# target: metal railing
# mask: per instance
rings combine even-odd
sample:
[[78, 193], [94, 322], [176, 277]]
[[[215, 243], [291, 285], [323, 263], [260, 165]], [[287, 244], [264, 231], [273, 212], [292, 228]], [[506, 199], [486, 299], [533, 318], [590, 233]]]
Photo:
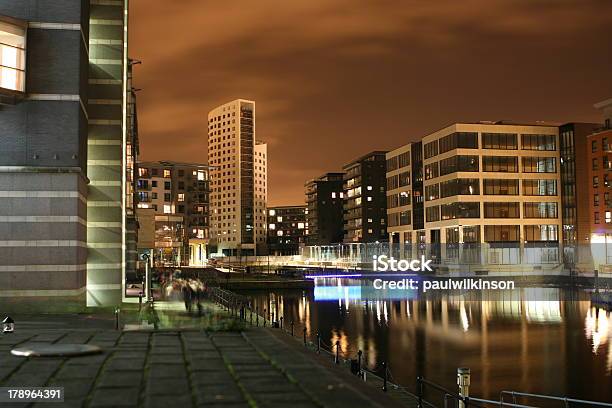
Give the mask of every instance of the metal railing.
[[536, 399], [549, 400], [563, 402], [565, 407], [569, 407], [571, 403], [572, 404], [587, 405], [598, 407], [612, 407], [612, 403], [598, 402], [596, 401], [584, 400], [566, 397], [562, 397], [539, 394], [528, 393], [511, 391], [501, 391], [499, 405], [510, 406], [504, 402], [504, 396], [511, 396], [514, 402], [516, 402], [516, 397], [520, 397]]

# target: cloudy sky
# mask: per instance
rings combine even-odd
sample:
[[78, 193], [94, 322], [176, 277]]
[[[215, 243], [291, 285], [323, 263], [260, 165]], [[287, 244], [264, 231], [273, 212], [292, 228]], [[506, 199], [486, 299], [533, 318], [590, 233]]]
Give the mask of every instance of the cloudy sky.
[[240, 97], [257, 101], [257, 137], [269, 144], [269, 204], [274, 205], [303, 203], [303, 182], [325, 172], [339, 170], [343, 164], [371, 150], [389, 150], [417, 139], [452, 122], [481, 120], [544, 121], [599, 121], [599, 115], [591, 105], [612, 96], [612, 0], [517, 0], [505, 1], [489, 0], [299, 0], [215, 1], [193, 0], [131, 0], [131, 56], [144, 61], [136, 70], [136, 86], [143, 89], [139, 94], [139, 119], [142, 159], [207, 162], [206, 112], [220, 104]]

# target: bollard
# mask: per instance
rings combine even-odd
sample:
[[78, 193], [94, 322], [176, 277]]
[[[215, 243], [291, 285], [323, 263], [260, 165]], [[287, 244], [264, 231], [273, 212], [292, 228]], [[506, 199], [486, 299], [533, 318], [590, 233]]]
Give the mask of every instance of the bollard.
[[293, 338], [294, 334], [294, 323], [295, 322], [291, 321], [291, 335]]
[[457, 368], [457, 384], [459, 388], [459, 395], [465, 399], [459, 401], [459, 408], [466, 408], [468, 404], [469, 391], [470, 381], [470, 368]]
[[307, 345], [307, 341], [306, 336], [307, 330], [304, 326], [303, 331], [303, 341], [305, 346]]
[[319, 332], [317, 332], [317, 353], [320, 354], [321, 344], [321, 336]]
[[119, 325], [120, 327], [119, 320], [119, 316], [120, 310], [119, 308], [115, 308], [115, 330], [119, 330]]
[[386, 362], [382, 362], [383, 372], [383, 385], [382, 389], [385, 393], [387, 390], [387, 366]]
[[283, 328], [283, 324], [284, 318], [282, 315], [280, 318], [280, 327], [281, 331]]
[[339, 354], [340, 342], [338, 341], [337, 340], [335, 344], [336, 348], [335, 359], [335, 364], [339, 364], [340, 362], [339, 358]]
[[361, 367], [362, 355], [362, 351], [360, 350], [358, 350], [358, 376], [361, 377], [362, 377]]
[[142, 302], [143, 296], [143, 292], [141, 292], [143, 291], [139, 292], [139, 310], [143, 309], [142, 308]]

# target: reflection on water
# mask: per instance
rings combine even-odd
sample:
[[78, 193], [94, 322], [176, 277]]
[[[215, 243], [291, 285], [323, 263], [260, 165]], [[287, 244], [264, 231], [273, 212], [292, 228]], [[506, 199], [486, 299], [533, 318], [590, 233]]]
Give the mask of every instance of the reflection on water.
[[591, 305], [589, 292], [556, 288], [526, 288], [500, 292], [470, 292], [459, 294], [429, 295], [400, 300], [369, 299], [363, 300], [356, 296], [355, 281], [343, 279], [319, 279], [314, 291], [251, 292], [259, 309], [267, 308], [271, 317], [283, 316], [287, 325], [293, 320], [297, 327], [305, 327], [309, 336], [314, 339], [317, 332], [321, 333], [323, 344], [329, 348], [339, 340], [343, 357], [355, 358], [358, 350], [363, 350], [366, 364], [372, 369], [379, 368], [382, 361], [388, 361], [392, 375], [399, 382], [413, 389], [418, 374], [455, 390], [456, 368], [469, 367], [472, 371], [472, 394], [486, 398], [498, 399], [500, 390], [510, 390], [550, 394], [605, 401], [612, 401], [612, 316], [610, 312]]

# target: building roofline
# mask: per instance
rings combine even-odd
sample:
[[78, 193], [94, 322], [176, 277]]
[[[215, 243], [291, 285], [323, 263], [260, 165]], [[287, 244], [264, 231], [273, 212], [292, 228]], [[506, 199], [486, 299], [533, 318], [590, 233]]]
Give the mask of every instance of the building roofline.
[[162, 160], [158, 161], [137, 161], [137, 165], [145, 166], [149, 165], [151, 166], [156, 165], [174, 167], [179, 167], [177, 166], [183, 167], [204, 168], [206, 169], [215, 168], [215, 166], [211, 166], [207, 164], [199, 163], [181, 162], [175, 161]]
[[370, 152], [355, 159], [348, 163], [343, 166], [343, 170], [353, 166], [353, 165], [357, 164], [361, 162], [367, 158], [376, 155], [380, 155], [384, 157], [385, 157], [388, 152], [388, 151], [379, 150], [375, 150]]
[[280, 209], [299, 208], [304, 209], [308, 207], [304, 204], [302, 205], [282, 205], [272, 206], [268, 206], [267, 209]]

